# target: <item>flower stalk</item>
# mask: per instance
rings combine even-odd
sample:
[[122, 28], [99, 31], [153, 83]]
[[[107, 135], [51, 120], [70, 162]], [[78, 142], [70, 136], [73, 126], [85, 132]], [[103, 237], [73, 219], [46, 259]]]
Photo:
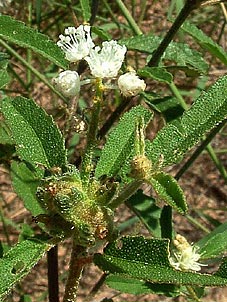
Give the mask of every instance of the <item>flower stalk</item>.
[[82, 180], [84, 185], [86, 186], [89, 182], [90, 178], [90, 175], [93, 169], [92, 162], [93, 151], [95, 146], [96, 146], [97, 135], [99, 120], [100, 112], [101, 108], [101, 104], [103, 100], [103, 92], [104, 88], [101, 79], [97, 78], [96, 81], [96, 92], [95, 96], [93, 100], [93, 105], [90, 123], [87, 136], [87, 144], [86, 148], [85, 153], [82, 160], [81, 175]]

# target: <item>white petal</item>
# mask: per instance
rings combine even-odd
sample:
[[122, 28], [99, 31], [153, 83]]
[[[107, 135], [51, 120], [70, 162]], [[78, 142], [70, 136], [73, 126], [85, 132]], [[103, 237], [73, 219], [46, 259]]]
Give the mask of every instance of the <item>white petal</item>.
[[106, 41], [102, 43], [102, 49], [99, 48], [101, 47], [95, 47], [95, 49], [91, 49], [90, 54], [90, 56], [88, 56], [84, 59], [88, 62], [92, 75], [97, 78], [111, 78], [116, 77], [124, 59], [125, 54], [127, 50], [125, 46], [120, 46], [117, 42], [112, 40], [113, 41]]
[[57, 44], [65, 53], [65, 58], [71, 62], [76, 62], [84, 58], [89, 55], [90, 51], [94, 46], [94, 44], [91, 38], [90, 33], [90, 26], [86, 25], [85, 26], [81, 25], [77, 28], [73, 27], [69, 27], [65, 29], [65, 36], [60, 34], [59, 39], [60, 39], [57, 43]]

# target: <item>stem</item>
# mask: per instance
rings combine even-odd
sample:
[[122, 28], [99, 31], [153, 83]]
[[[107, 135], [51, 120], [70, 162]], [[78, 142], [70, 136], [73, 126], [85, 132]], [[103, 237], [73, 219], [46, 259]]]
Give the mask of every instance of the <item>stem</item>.
[[130, 26], [136, 35], [141, 35], [142, 33], [142, 32], [138, 26], [134, 19], [125, 5], [121, 0], [116, 0], [115, 2], [117, 3], [123, 14], [127, 20]]
[[179, 91], [175, 84], [173, 83], [175, 82], [171, 82], [169, 85], [169, 86], [171, 90], [178, 100], [183, 109], [186, 110], [188, 109], [188, 107], [185, 101], [179, 92]]
[[133, 195], [136, 193], [136, 192], [140, 187], [143, 183], [145, 181], [141, 180], [135, 180], [133, 181], [127, 185], [126, 186], [120, 193], [118, 197], [117, 197], [108, 204], [109, 208], [114, 209], [118, 207], [121, 204], [128, 199]]
[[114, 123], [121, 115], [121, 114], [126, 108], [130, 103], [128, 100], [129, 99], [122, 99], [121, 103], [120, 104], [111, 115], [107, 120], [99, 131], [98, 133], [98, 137], [103, 138], [105, 135], [109, 130]]
[[70, 263], [69, 268], [69, 272], [67, 281], [65, 289], [65, 293], [64, 295], [63, 302], [75, 302], [77, 294], [79, 283], [83, 269], [85, 265], [85, 264], [90, 262], [90, 260], [86, 255], [86, 247], [76, 245], [74, 241], [72, 250]]
[[198, 228], [202, 230], [203, 231], [208, 234], [209, 232], [210, 234], [210, 230], [205, 227], [190, 215], [188, 214], [184, 217], [186, 217], [189, 222], [190, 222]]
[[91, 298], [94, 297], [104, 283], [106, 279], [107, 275], [106, 273], [105, 274], [104, 272], [98, 281], [91, 290], [88, 296], [86, 297], [84, 302], [89, 302], [93, 299]]
[[184, 6], [177, 17], [169, 30], [166, 35], [163, 39], [159, 46], [154, 52], [148, 64], [148, 66], [152, 67], [153, 66], [158, 66], [160, 60], [166, 49], [170, 43], [181, 26], [187, 18], [192, 11], [196, 8], [198, 4], [198, 0], [187, 0]]
[[25, 66], [39, 79], [44, 83], [56, 94], [67, 104], [68, 102], [68, 100], [57, 91], [46, 79], [42, 74], [33, 67], [21, 56], [15, 51], [6, 43], [1, 39], [0, 40], [0, 45], [1, 45], [5, 48], [15, 57]]
[[49, 302], [59, 302], [59, 294], [58, 275], [58, 246], [56, 245], [47, 252], [48, 272], [48, 288], [49, 298]]
[[[226, 120], [224, 120], [224, 121], [211, 131], [207, 137], [201, 144], [194, 152], [187, 161], [181, 168], [177, 173], [175, 176], [175, 177], [178, 181], [182, 175], [183, 175], [196, 159], [208, 145], [210, 142], [225, 124]], [[221, 168], [224, 169], [224, 167]], [[226, 171], [225, 172], [226, 174]]]
[[[32, 3], [29, 3], [28, 6], [28, 21], [29, 27], [31, 27], [32, 21]], [[31, 49], [28, 49], [27, 47], [27, 61], [29, 65], [31, 65], [32, 55]], [[27, 69], [27, 84], [28, 88], [31, 82], [31, 70], [29, 69]]]
[[101, 103], [103, 99], [103, 89], [104, 89], [102, 84], [101, 79], [97, 79], [96, 88], [96, 95], [94, 99], [94, 104], [92, 110], [92, 114], [87, 136], [87, 144], [84, 156], [82, 160], [81, 172], [83, 183], [84, 181], [85, 186], [87, 185], [90, 179], [90, 175], [93, 169], [92, 164], [93, 151], [96, 144], [97, 132], [98, 128], [99, 118], [101, 107]]
[[96, 16], [98, 11], [99, 4], [99, 0], [92, 0], [91, 7], [91, 13], [92, 13], [89, 21], [90, 25], [93, 25], [95, 21]]
[[201, 301], [197, 296], [194, 290], [191, 286], [186, 286], [187, 289], [189, 294], [190, 294], [190, 297], [194, 300], [192, 301], [201, 302]]

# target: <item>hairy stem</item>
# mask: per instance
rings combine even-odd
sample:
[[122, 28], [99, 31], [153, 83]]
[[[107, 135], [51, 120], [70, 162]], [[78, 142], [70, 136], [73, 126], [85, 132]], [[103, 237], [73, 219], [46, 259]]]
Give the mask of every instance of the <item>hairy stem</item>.
[[118, 197], [111, 201], [108, 206], [112, 209], [114, 209], [116, 208], [125, 201], [129, 198], [136, 193], [136, 192], [140, 187], [144, 181], [142, 180], [135, 180], [133, 181], [127, 185], [126, 186], [120, 193]]
[[93, 171], [92, 160], [94, 148], [96, 145], [98, 127], [99, 121], [99, 117], [101, 108], [101, 104], [103, 99], [103, 87], [101, 79], [97, 79], [96, 88], [96, 94], [94, 98], [94, 102], [92, 110], [91, 118], [88, 131], [87, 138], [87, 144], [84, 156], [83, 155], [81, 170], [82, 179], [85, 186], [87, 185], [90, 179], [91, 173]]
[[83, 269], [85, 265], [85, 264], [90, 263], [90, 259], [89, 258], [86, 254], [86, 247], [85, 247], [78, 245], [74, 242], [73, 244], [70, 263], [69, 268], [69, 272], [67, 281], [65, 289], [65, 293], [64, 295], [63, 302], [75, 302], [76, 300], [77, 293], [80, 280]]

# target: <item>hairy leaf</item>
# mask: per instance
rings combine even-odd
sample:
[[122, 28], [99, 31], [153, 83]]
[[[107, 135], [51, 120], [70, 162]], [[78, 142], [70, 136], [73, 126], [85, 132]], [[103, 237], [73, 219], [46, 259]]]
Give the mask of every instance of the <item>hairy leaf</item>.
[[116, 175], [125, 162], [129, 156], [134, 146], [135, 132], [137, 121], [140, 116], [144, 118], [145, 125], [148, 123], [152, 116], [151, 112], [141, 106], [137, 106], [130, 110], [129, 112], [125, 113], [116, 127], [111, 133], [103, 150], [102, 151], [101, 156], [96, 168], [95, 174], [97, 178], [103, 175], [112, 176]]
[[201, 258], [204, 259], [211, 258], [219, 256], [225, 252], [227, 251], [227, 222], [222, 224], [207, 235], [202, 238], [202, 239], [195, 244], [200, 248], [199, 251], [201, 254]]
[[128, 277], [116, 274], [117, 275], [111, 275], [107, 276], [106, 282], [108, 286], [122, 292], [136, 295], [141, 294], [148, 294], [153, 293], [161, 295], [161, 294], [167, 296], [173, 296], [171, 297], [178, 296], [180, 293], [178, 287], [175, 286], [171, 284], [155, 284], [148, 282], [132, 278], [133, 277]]
[[29, 168], [25, 163], [19, 163], [14, 161], [11, 165], [11, 174], [13, 185], [15, 191], [18, 195], [24, 202], [24, 204], [25, 208], [31, 212], [33, 216], [36, 216], [42, 213], [43, 213], [43, 208], [42, 208], [37, 200], [36, 195], [37, 188], [40, 182], [40, 180], [43, 176], [42, 170], [32, 171]]
[[64, 57], [64, 54], [58, 46], [45, 35], [40, 33], [36, 30], [32, 28], [28, 27], [20, 21], [18, 21], [9, 16], [4, 15], [0, 15], [0, 37], [8, 41], [16, 44], [22, 47], [25, 47], [31, 49], [35, 52], [41, 55], [60, 67], [66, 70], [68, 64]]
[[144, 77], [152, 78], [161, 82], [163, 82], [169, 84], [172, 82], [173, 78], [172, 74], [167, 71], [166, 70], [165, 68], [157, 67], [147, 67], [147, 66], [143, 68], [138, 70], [137, 73], [139, 76]]
[[208, 51], [226, 65], [227, 65], [227, 54], [225, 50], [219, 45], [215, 42], [201, 30], [196, 27], [195, 25], [188, 22], [183, 22], [185, 23], [181, 26], [181, 30], [182, 30], [192, 36], [201, 47]]
[[17, 149], [18, 154], [22, 160], [26, 161], [34, 165], [40, 164], [48, 168], [58, 166], [62, 166], [66, 164], [66, 152], [63, 138], [59, 130], [53, 121], [52, 117], [48, 116], [44, 110], [36, 105], [33, 100], [20, 97], [13, 98], [15, 99], [6, 98], [2, 101], [1, 110], [12, 133]]
[[[208, 68], [208, 64], [204, 60], [201, 54], [197, 51], [191, 49], [188, 45], [183, 43], [171, 42], [167, 48], [162, 58], [164, 60], [172, 61], [176, 62], [179, 67], [185, 67], [190, 68], [201, 73], [206, 72]], [[162, 40], [160, 37], [148, 34], [150, 35], [141, 35], [121, 40], [120, 43], [126, 45], [127, 48], [131, 50], [136, 50], [142, 52], [149, 53], [147, 54], [152, 54], [154, 50], [158, 47]]]
[[147, 92], [143, 92], [142, 94], [146, 103], [154, 110], [160, 112], [163, 116], [165, 119], [167, 123], [171, 122], [179, 117], [183, 115], [184, 110], [180, 104], [177, 98], [171, 96], [167, 96], [162, 98], [158, 98], [157, 96], [153, 96], [152, 93]]
[[156, 192], [159, 198], [166, 202], [168, 204], [180, 213], [185, 214], [187, 210], [187, 206], [185, 197], [183, 192], [177, 181], [171, 176], [162, 172], [154, 174], [148, 181]]
[[14, 285], [30, 272], [33, 267], [51, 247], [51, 246], [46, 239], [31, 238], [31, 239], [23, 241], [19, 243], [10, 249], [0, 260], [0, 299], [2, 300], [5, 295], [12, 289]]
[[9, 84], [10, 78], [10, 77], [7, 71], [5, 70], [0, 70], [0, 89], [6, 85], [8, 82]]
[[98, 254], [95, 255], [95, 263], [105, 271], [107, 271], [112, 274], [118, 274], [153, 283], [166, 284], [186, 285], [209, 286], [223, 286], [227, 284], [227, 261], [225, 260], [218, 271], [214, 275], [189, 272], [185, 272], [176, 270], [170, 265], [168, 257], [169, 255], [169, 241], [165, 239], [146, 239], [141, 236], [139, 237], [124, 237], [108, 245], [104, 251], [104, 255]]
[[227, 75], [218, 80], [215, 84], [210, 87], [207, 92], [203, 92], [200, 96], [194, 103], [191, 108], [183, 113], [182, 117], [167, 125], [160, 130], [152, 142], [147, 141], [146, 148], [146, 153], [149, 159], [154, 163], [158, 163], [162, 166], [166, 166], [180, 161], [185, 153], [192, 147], [209, 131], [225, 119], [227, 118]]
[[88, 0], [80, 0], [81, 8], [82, 8], [83, 20], [85, 22], [89, 22], [91, 16], [91, 12], [90, 1]]

